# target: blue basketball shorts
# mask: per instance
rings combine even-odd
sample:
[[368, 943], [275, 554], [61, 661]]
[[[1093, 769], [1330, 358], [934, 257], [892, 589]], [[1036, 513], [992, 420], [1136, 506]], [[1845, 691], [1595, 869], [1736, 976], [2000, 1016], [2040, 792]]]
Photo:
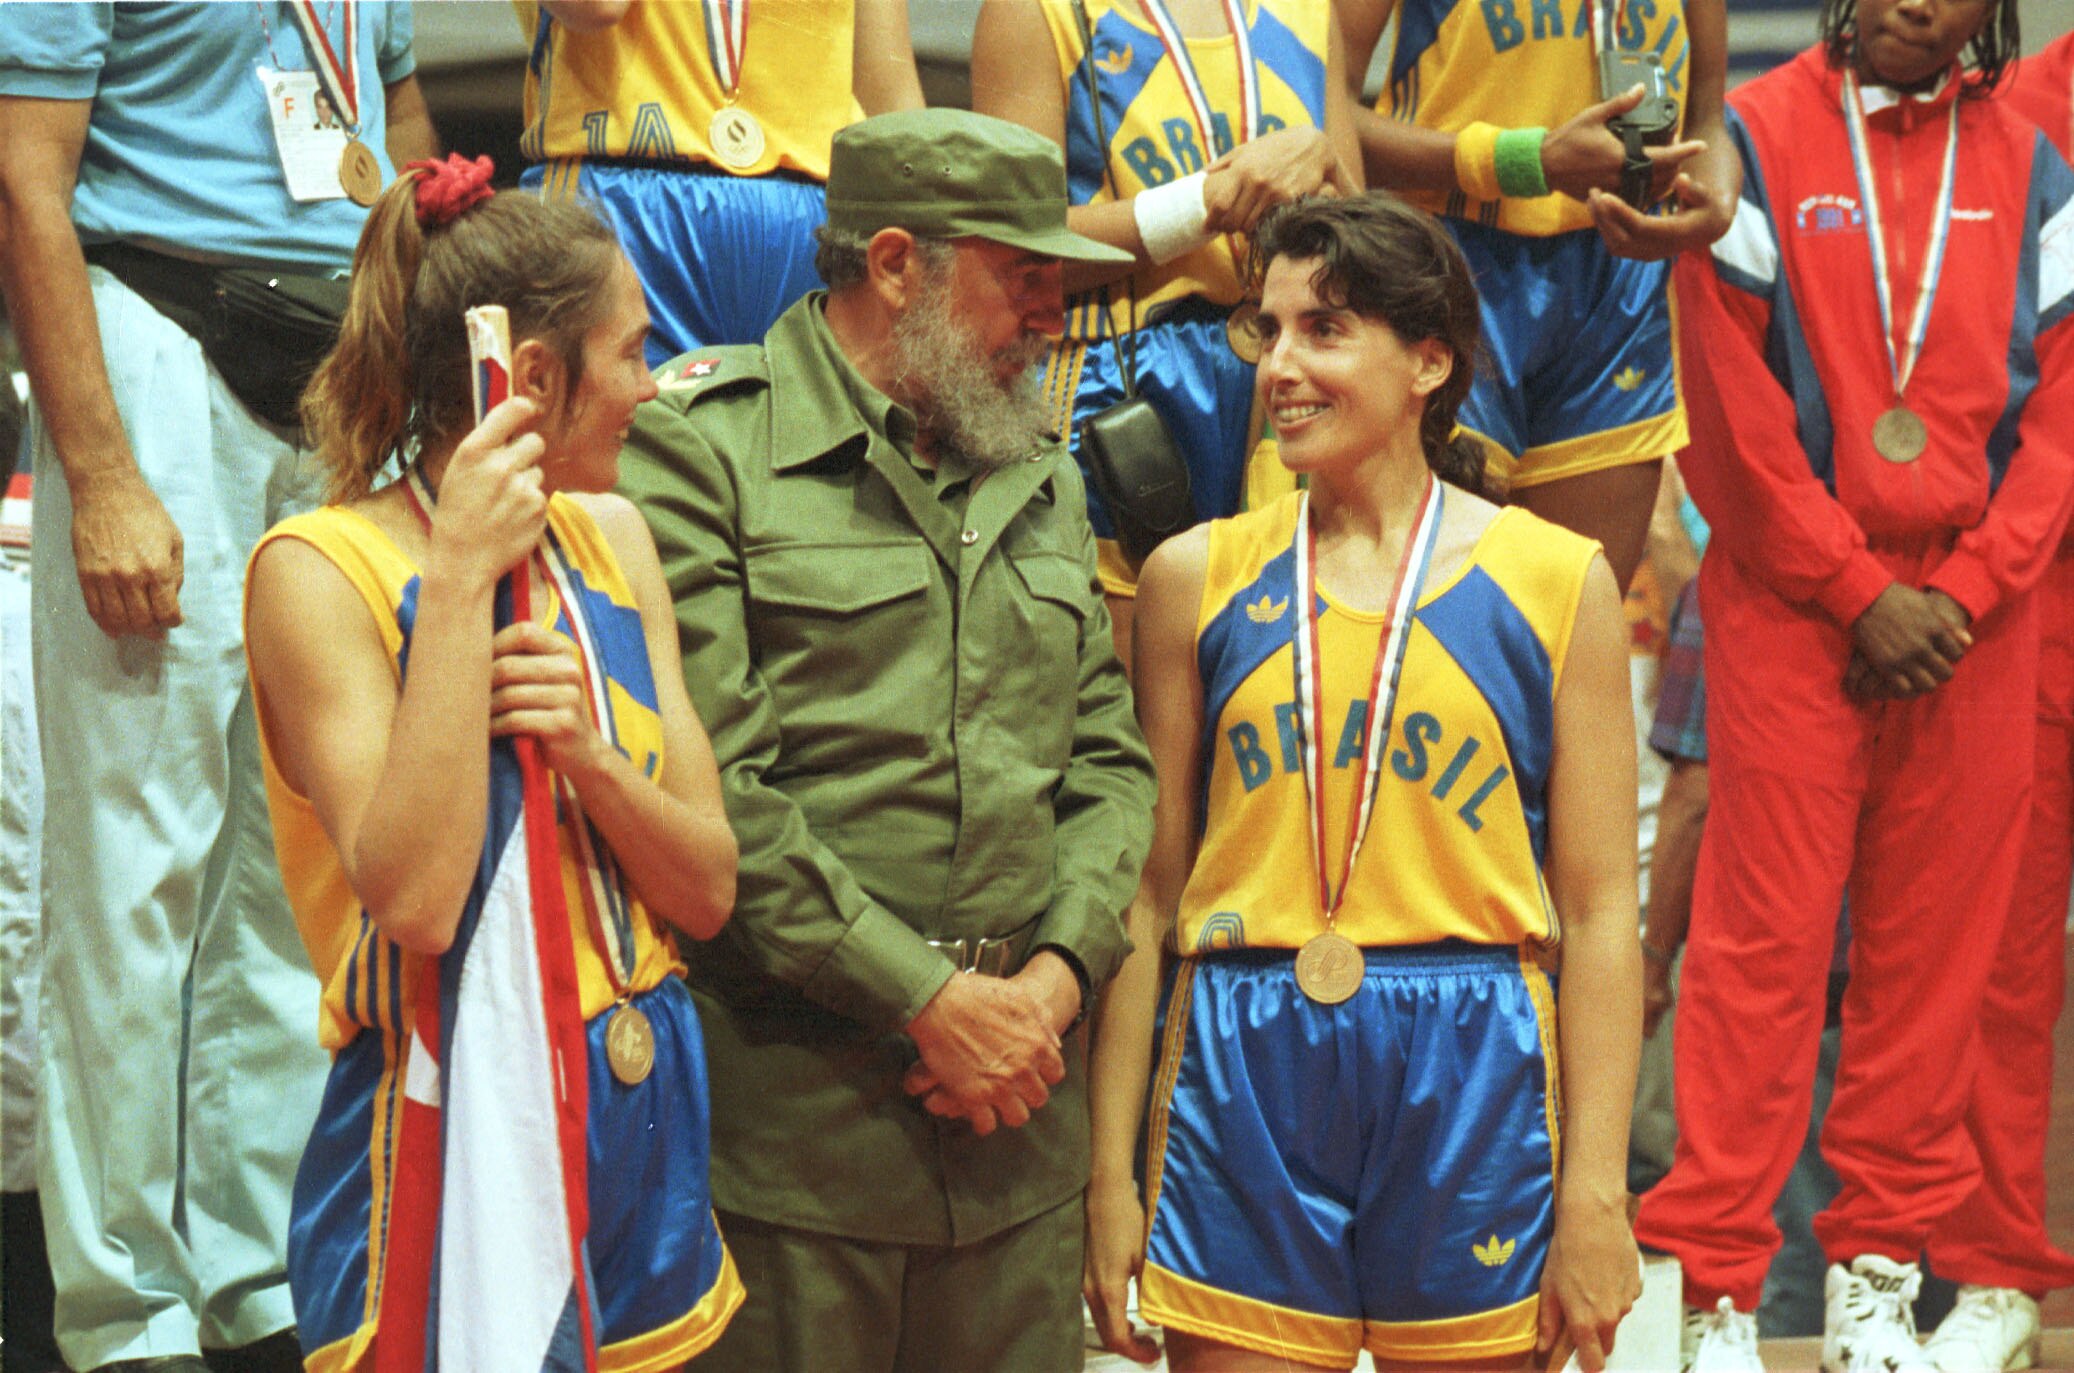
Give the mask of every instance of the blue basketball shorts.
[[[601, 1369], [630, 1373], [676, 1368], [716, 1340], [745, 1298], [739, 1276], [723, 1245], [710, 1205], [706, 1066], [699, 1020], [681, 978], [670, 976], [632, 1000], [647, 1016], [655, 1039], [654, 1068], [640, 1084], [623, 1084], [611, 1073], [604, 1044], [609, 1009], [588, 1022], [588, 1234], [585, 1249]], [[395, 1036], [365, 1030], [337, 1052], [318, 1119], [297, 1172], [291, 1209], [287, 1267], [301, 1341], [311, 1373], [351, 1373], [371, 1364], [395, 1137], [403, 1087]]]
[[[1271, 449], [1256, 454], [1249, 445], [1255, 369], [1232, 352], [1226, 330], [1227, 309], [1192, 298], [1136, 330], [1137, 390], [1159, 411], [1187, 464], [1196, 516], [1202, 521], [1231, 516], [1295, 487]], [[1079, 423], [1125, 398], [1123, 368], [1115, 341], [1105, 338], [1090, 342], [1063, 341], [1054, 348], [1043, 382], [1059, 432], [1065, 435], [1086, 479], [1089, 517], [1097, 538], [1099, 571], [1106, 590], [1118, 595], [1134, 595], [1135, 575], [1116, 544], [1113, 523], [1079, 453]]]
[[1147, 1320], [1210, 1339], [1326, 1368], [1351, 1368], [1363, 1347], [1382, 1358], [1417, 1362], [1486, 1358], [1527, 1351], [1536, 1341], [1539, 1284], [1552, 1232], [1559, 1137], [1554, 998], [1550, 979], [1521, 947], [1447, 943], [1367, 949], [1365, 978], [1351, 999], [1334, 1007], [1313, 1003], [1295, 984], [1293, 950], [1237, 951], [1179, 960], [1166, 991], [1148, 1137], [1147, 1193], [1152, 1214], [1139, 1303]]
[[749, 178], [699, 168], [560, 159], [525, 169], [520, 184], [554, 195], [582, 194], [605, 212], [643, 285], [652, 323], [646, 356], [651, 368], [698, 347], [759, 343], [776, 319], [799, 298], [823, 284], [814, 268], [814, 230], [825, 221], [825, 190], [820, 184], [782, 173]]
[[1463, 250], [1481, 295], [1482, 350], [1474, 385], [1459, 414], [1460, 425], [1485, 440], [1492, 472], [1517, 488], [1668, 456], [1687, 445], [1687, 422], [1678, 384], [1670, 263], [1637, 261], [1613, 256], [1594, 229], [1543, 237], [1522, 236], [1451, 217], [1441, 220]]

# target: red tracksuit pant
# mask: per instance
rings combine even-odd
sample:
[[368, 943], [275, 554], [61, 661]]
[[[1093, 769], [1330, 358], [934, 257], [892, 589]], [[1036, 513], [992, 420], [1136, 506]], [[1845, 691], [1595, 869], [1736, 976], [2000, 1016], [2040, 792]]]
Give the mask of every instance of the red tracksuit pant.
[[1974, 1057], [1976, 1074], [1966, 1122], [1981, 1161], [1981, 1186], [1948, 1214], [1933, 1233], [1928, 1251], [1935, 1272], [1954, 1281], [2026, 1290], [2035, 1296], [2074, 1283], [2074, 1260], [2053, 1245], [2046, 1234], [2044, 1160], [2052, 1096], [2054, 1031], [2063, 1000], [2065, 927], [2074, 868], [2074, 545], [2060, 553], [2034, 593], [2041, 641], [2036, 766], [2028, 832], [2007, 919], [1984, 998]]
[[[1820, 609], [1783, 600], [1724, 556], [1705, 559], [1700, 586], [1709, 699], [1710, 809], [1698, 869], [1674, 1048], [1679, 1137], [1672, 1172], [1643, 1199], [1637, 1237], [1682, 1259], [1688, 1303], [1710, 1308], [1721, 1294], [1752, 1311], [1780, 1237], [1770, 1211], [1805, 1136], [1837, 912], [1848, 886], [1853, 933], [1841, 1063], [1821, 1146], [1843, 1187], [1815, 1222], [1816, 1236], [1833, 1261], [1871, 1252], [1913, 1261], [1938, 1223], [1976, 1188], [1981, 1174], [1967, 1128], [1975, 1030], [2014, 882], [2028, 815], [2035, 731], [2037, 644], [2031, 597], [2014, 598], [1973, 627], [1974, 643], [1948, 684], [1911, 701], [1859, 703], [1841, 690], [1853, 643]], [[1939, 548], [1874, 548], [1900, 582], [1920, 586]]]

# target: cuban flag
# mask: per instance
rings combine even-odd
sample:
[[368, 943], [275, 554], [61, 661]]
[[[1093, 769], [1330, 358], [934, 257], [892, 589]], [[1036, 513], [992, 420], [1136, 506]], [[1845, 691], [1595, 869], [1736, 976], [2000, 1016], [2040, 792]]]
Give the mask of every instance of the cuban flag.
[[[532, 738], [492, 740], [485, 848], [451, 947], [427, 966], [417, 997], [389, 1213], [376, 1345], [376, 1373], [596, 1373], [595, 1335], [586, 1256], [587, 1051], [548, 772]], [[499, 586], [496, 624], [531, 616], [528, 568], [522, 562]], [[480, 414], [507, 394], [506, 352], [478, 362]]]

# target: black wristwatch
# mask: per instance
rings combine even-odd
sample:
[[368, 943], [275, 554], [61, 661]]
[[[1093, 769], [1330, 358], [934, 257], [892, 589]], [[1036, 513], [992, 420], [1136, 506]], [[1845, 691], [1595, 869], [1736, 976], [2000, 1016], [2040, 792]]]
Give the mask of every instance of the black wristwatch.
[[1076, 1014], [1065, 1028], [1064, 1033], [1070, 1033], [1086, 1021], [1091, 1010], [1095, 994], [1089, 977], [1079, 958], [1070, 950], [1060, 945], [1047, 943], [1031, 950], [1031, 955], [1047, 949], [1057, 954], [1073, 974], [1080, 988], [1080, 1003]]

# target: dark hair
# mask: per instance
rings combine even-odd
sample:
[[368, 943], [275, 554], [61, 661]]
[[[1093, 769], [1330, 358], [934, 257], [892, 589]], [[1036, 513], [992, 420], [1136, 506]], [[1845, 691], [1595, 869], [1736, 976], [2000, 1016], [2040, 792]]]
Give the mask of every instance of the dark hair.
[[302, 420], [331, 475], [329, 498], [337, 502], [364, 496], [391, 457], [404, 461], [463, 436], [473, 425], [470, 355], [463, 313], [474, 306], [500, 305], [507, 308], [512, 339], [539, 338], [564, 362], [572, 388], [582, 378], [582, 339], [608, 310], [607, 285], [621, 254], [611, 228], [586, 203], [506, 191], [469, 208], [444, 225], [422, 229], [416, 215], [415, 186], [422, 173], [411, 170], [392, 183], [371, 211], [356, 248], [350, 296], [338, 343], [317, 370], [301, 401]]
[[[2022, 51], [2018, 0], [1990, 0], [1993, 7], [1983, 26], [1967, 46], [1967, 54], [1977, 70], [1976, 78], [1966, 83], [1960, 93], [1962, 98], [1982, 98], [1994, 92]], [[1822, 0], [1819, 16], [1819, 31], [1830, 67], [1840, 69], [1852, 64], [1857, 38], [1857, 0]]]
[[[824, 222], [814, 230], [815, 247], [814, 266], [829, 291], [838, 292], [864, 281], [869, 273], [868, 253], [873, 234], [835, 228]], [[915, 235], [925, 269], [940, 270], [949, 262], [953, 244], [947, 239]]]
[[1453, 364], [1446, 380], [1427, 399], [1420, 423], [1420, 440], [1428, 466], [1442, 479], [1479, 495], [1486, 491], [1486, 456], [1479, 440], [1456, 429], [1456, 415], [1472, 384], [1480, 334], [1479, 303], [1471, 272], [1459, 248], [1435, 218], [1386, 192], [1372, 191], [1358, 196], [1308, 199], [1281, 205], [1256, 226], [1249, 268], [1252, 289], [1257, 292], [1272, 261], [1282, 257], [1319, 262], [1310, 284], [1322, 300], [1385, 324], [1408, 343], [1437, 338], [1449, 348]]

